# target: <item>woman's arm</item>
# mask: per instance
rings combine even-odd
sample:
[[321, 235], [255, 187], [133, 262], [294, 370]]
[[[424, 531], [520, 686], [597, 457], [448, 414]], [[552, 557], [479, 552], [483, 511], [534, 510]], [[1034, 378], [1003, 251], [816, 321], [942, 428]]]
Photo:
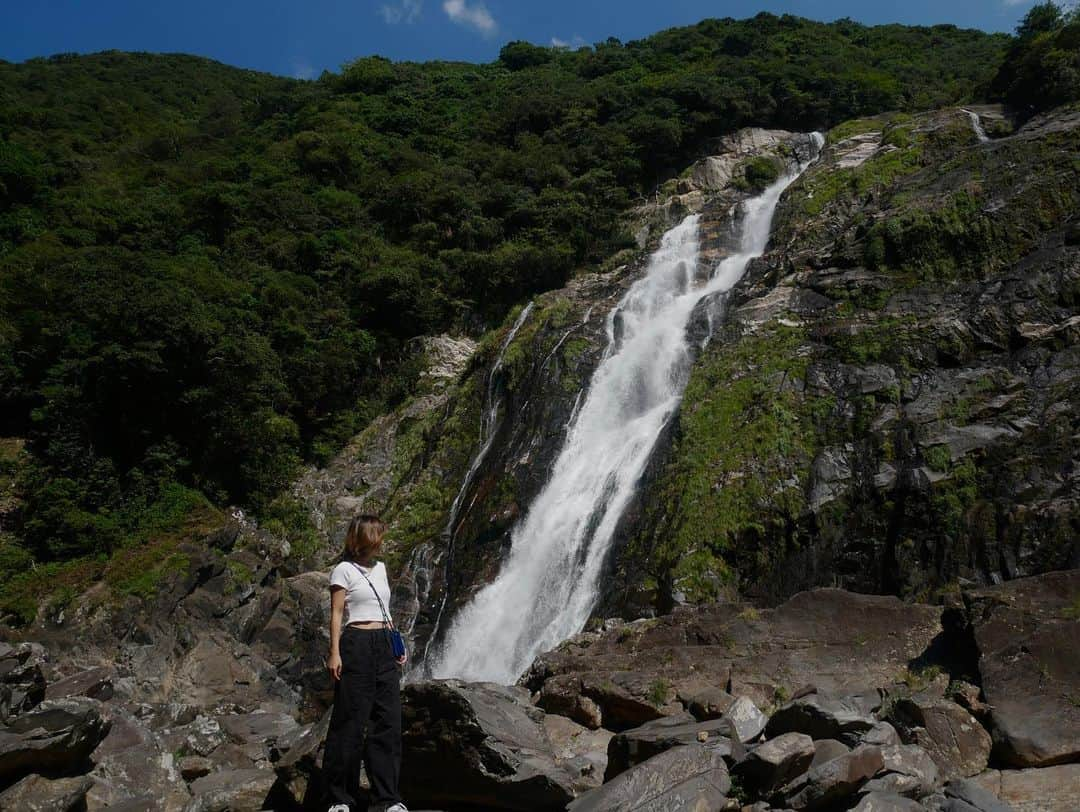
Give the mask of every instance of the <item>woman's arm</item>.
[[342, 665], [339, 649], [339, 641], [341, 630], [346, 591], [342, 586], [330, 586], [331, 596], [330, 627], [330, 648], [327, 667], [334, 681], [340, 680]]

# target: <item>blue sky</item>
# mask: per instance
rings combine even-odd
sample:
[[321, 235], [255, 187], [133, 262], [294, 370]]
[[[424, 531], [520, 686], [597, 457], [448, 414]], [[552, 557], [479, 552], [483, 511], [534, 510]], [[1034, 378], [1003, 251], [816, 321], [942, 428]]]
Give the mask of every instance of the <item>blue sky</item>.
[[181, 3], [143, 0], [0, 0], [0, 58], [13, 61], [61, 52], [89, 52], [112, 49], [191, 53], [214, 58], [224, 63], [305, 78], [363, 55], [380, 54], [394, 59], [491, 61], [505, 41], [522, 39], [541, 44], [587, 44], [614, 36], [626, 41], [661, 29], [695, 22], [706, 17], [748, 17], [762, 10], [828, 20], [847, 16], [868, 24], [895, 22], [914, 24], [948, 23], [994, 31], [1010, 31], [1035, 0], [789, 0], [780, 3], [761, 0], [185, 0]]

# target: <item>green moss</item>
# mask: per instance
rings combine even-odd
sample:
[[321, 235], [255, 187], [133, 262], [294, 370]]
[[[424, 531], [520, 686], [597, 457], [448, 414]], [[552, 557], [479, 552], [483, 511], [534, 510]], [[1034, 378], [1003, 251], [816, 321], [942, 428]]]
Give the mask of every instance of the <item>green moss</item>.
[[923, 456], [928, 466], [932, 469], [939, 472], [944, 472], [948, 471], [951, 465], [951, 454], [947, 445], [939, 445], [928, 448], [923, 452]]
[[850, 120], [836, 126], [829, 130], [826, 136], [826, 144], [831, 145], [836, 144], [854, 136], [882, 130], [882, 119], [874, 117]]
[[784, 166], [779, 158], [771, 156], [756, 156], [742, 162], [737, 168], [734, 174], [734, 185], [745, 191], [759, 192], [778, 180], [784, 170]]
[[254, 574], [250, 568], [242, 562], [236, 559], [231, 558], [226, 561], [227, 590], [234, 592], [240, 592], [254, 581]]

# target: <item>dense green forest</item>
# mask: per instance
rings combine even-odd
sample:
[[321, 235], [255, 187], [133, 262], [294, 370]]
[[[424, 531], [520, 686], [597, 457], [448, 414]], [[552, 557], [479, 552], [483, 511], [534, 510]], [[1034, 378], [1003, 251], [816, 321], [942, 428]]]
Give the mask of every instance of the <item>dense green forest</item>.
[[[187, 56], [108, 52], [89, 56], [59, 55], [0, 67], [0, 435], [26, 439], [0, 448], [0, 485], [19, 502], [0, 524], [0, 568], [10, 575], [29, 562], [109, 556], [211, 505], [242, 504], [266, 518], [289, 521], [290, 503], [280, 495], [302, 462], [324, 460], [367, 421], [409, 392], [416, 371], [406, 344], [415, 336], [452, 329], [478, 333], [500, 321], [511, 306], [630, 245], [620, 215], [725, 133], [750, 124], [809, 130], [889, 109], [916, 110], [999, 96], [1020, 97], [1032, 75], [1076, 52], [1075, 30], [1059, 16], [1016, 38], [944, 26], [922, 28], [815, 22], [763, 14], [749, 20], [709, 20], [625, 44], [613, 39], [571, 51], [510, 42], [493, 64], [397, 63], [371, 56], [309, 82], [254, 73]], [[998, 73], [1008, 53], [1012, 72]]]

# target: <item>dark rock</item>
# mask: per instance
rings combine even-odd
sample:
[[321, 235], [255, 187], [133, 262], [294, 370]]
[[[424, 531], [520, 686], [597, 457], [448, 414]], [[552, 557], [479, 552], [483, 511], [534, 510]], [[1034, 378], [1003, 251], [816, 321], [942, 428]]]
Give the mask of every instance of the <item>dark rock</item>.
[[289, 806], [308, 809], [321, 800], [322, 782], [321, 764], [325, 740], [329, 725], [331, 711], [326, 711], [320, 721], [295, 731], [285, 739], [278, 742], [279, 747], [287, 745], [288, 749], [277, 759], [274, 767], [277, 777], [273, 797], [283, 799]]
[[680, 689], [678, 695], [684, 705], [698, 720], [703, 721], [722, 717], [735, 700], [733, 696], [722, 689], [711, 685], [706, 685], [685, 690]]
[[733, 724], [728, 718], [699, 722], [690, 713], [655, 720], [633, 729], [619, 733], [612, 737], [608, 746], [608, 758], [604, 781], [609, 781], [629, 768], [673, 747], [695, 743], [702, 743], [734, 762], [745, 752], [740, 740], [733, 736]]
[[879, 721], [862, 735], [860, 739], [860, 743], [867, 744], [872, 744], [883, 748], [901, 744], [901, 739], [899, 734], [893, 726], [887, 722]]
[[920, 797], [930, 793], [936, 788], [938, 780], [938, 768], [928, 753], [916, 745], [896, 745], [881, 748], [884, 763], [883, 772], [863, 786], [866, 792], [880, 792], [913, 797]]
[[251, 769], [219, 771], [195, 780], [191, 785], [192, 800], [184, 812], [240, 812], [240, 810], [256, 810], [269, 808], [266, 803], [275, 779], [275, 774], [271, 770]]
[[98, 701], [86, 698], [71, 698], [56, 700], [46, 700], [12, 720], [10, 725], [0, 730], [0, 780], [10, 781], [31, 772], [52, 771], [61, 772], [81, 767], [108, 732], [110, 723], [104, 719]]
[[[832, 739], [819, 739], [814, 742], [814, 754], [810, 767], [815, 767], [840, 756], [850, 752], [851, 748], [838, 740]], [[863, 743], [871, 744], [874, 742], [864, 742]]]
[[556, 763], [555, 755], [542, 727], [543, 712], [530, 704], [527, 691], [487, 683], [475, 684], [450, 680], [409, 684], [403, 689], [403, 731], [402, 792], [412, 805], [473, 805], [495, 809], [526, 810], [561, 809], [573, 796], [571, 776]]
[[48, 685], [46, 691], [46, 697], [52, 699], [73, 696], [85, 696], [102, 701], [106, 701], [112, 698], [114, 691], [113, 683], [117, 676], [115, 667], [110, 666], [100, 666], [87, 669]]
[[769, 720], [765, 732], [770, 737], [791, 731], [805, 733], [816, 739], [836, 739], [850, 743], [856, 743], [861, 735], [872, 729], [877, 722], [874, 713], [881, 705], [877, 692], [842, 696], [820, 693], [813, 694], [791, 701], [777, 710]]
[[562, 715], [590, 729], [601, 728], [602, 716], [600, 708], [594, 700], [582, 693], [581, 679], [572, 675], [556, 676], [545, 682], [537, 700], [537, 705], [549, 713]]
[[852, 812], [922, 812], [925, 808], [916, 801], [899, 795], [876, 791], [872, 791], [864, 795], [858, 804], [853, 808]]
[[1080, 569], [1011, 581], [996, 587], [969, 591], [964, 594], [979, 653], [979, 666], [983, 691], [991, 709], [995, 757], [1012, 766], [1044, 766], [1080, 760], [1080, 707], [1074, 699], [1080, 695], [1080, 659], [1075, 653], [1080, 634], [1080, 618], [1076, 611], [1076, 596], [1080, 594]]
[[178, 763], [178, 768], [184, 780], [190, 782], [207, 775], [213, 771], [215, 766], [213, 761], [203, 756], [183, 756]]
[[604, 729], [592, 730], [560, 715], [548, 714], [543, 718], [543, 727], [555, 754], [556, 762], [575, 778], [574, 788], [582, 792], [597, 787], [603, 782], [608, 760], [608, 747], [614, 734]]
[[1017, 812], [1075, 812], [1080, 809], [1080, 764], [1067, 764], [1042, 768], [1033, 768], [1017, 770], [991, 770], [969, 779], [1008, 804]]
[[732, 769], [732, 775], [737, 777], [744, 787], [758, 794], [769, 793], [792, 781], [810, 768], [815, 756], [815, 743], [810, 737], [800, 733], [784, 733], [759, 745], [749, 752]]
[[670, 749], [622, 773], [610, 782], [577, 798], [567, 808], [567, 812], [688, 812], [706, 809], [718, 809], [723, 805], [730, 786], [730, 779], [722, 756], [716, 751], [698, 743]]
[[49, 658], [43, 646], [37, 643], [25, 642], [13, 645], [0, 641], [0, 722], [6, 722], [11, 718], [35, 706], [45, 698], [46, 684], [43, 669]]
[[11, 812], [74, 812], [85, 808], [85, 799], [92, 782], [88, 776], [79, 776], [51, 779], [31, 773], [0, 793], [0, 810], [11, 810]]
[[991, 736], [969, 712], [949, 700], [921, 695], [897, 700], [889, 716], [898, 727], [904, 742], [918, 745], [928, 752], [940, 769], [943, 778], [967, 777], [983, 771], [988, 763], [991, 747]]
[[1008, 804], [1004, 803], [991, 792], [973, 781], [964, 779], [954, 779], [945, 785], [944, 792], [947, 802], [944, 812], [968, 812], [968, 810], [978, 810], [978, 812], [1014, 812]]
[[852, 795], [883, 767], [883, 759], [880, 749], [870, 745], [863, 745], [847, 753], [812, 769], [784, 791], [786, 804], [794, 810], [813, 810], [831, 806]]

